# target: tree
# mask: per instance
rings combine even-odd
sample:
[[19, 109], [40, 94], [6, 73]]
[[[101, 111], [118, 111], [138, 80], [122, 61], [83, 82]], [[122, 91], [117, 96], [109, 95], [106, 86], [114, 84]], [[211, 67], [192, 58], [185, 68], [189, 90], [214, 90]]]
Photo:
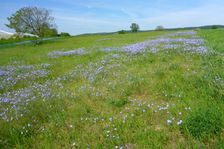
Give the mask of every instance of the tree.
[[132, 23], [130, 27], [132, 32], [137, 32], [139, 29], [140, 28], [138, 24], [136, 23]]
[[214, 25], [210, 28], [215, 29], [219, 28], [217, 27], [219, 26]]
[[54, 37], [58, 36], [58, 32], [56, 28], [48, 28], [50, 29], [46, 29], [46, 31], [44, 33], [44, 37]]
[[162, 25], [158, 25], [160, 26], [157, 26], [155, 30], [160, 31], [164, 30], [165, 29]]
[[45, 31], [50, 31], [48, 30], [54, 28], [54, 18], [50, 15], [50, 11], [46, 9], [42, 8], [32, 7], [24, 7], [20, 9], [13, 14], [12, 15], [12, 16], [7, 18], [9, 22], [6, 26], [12, 29], [16, 29], [15, 30], [18, 34], [21, 33], [28, 33], [36, 35], [40, 37], [42, 37], [45, 35]]
[[125, 34], [125, 30], [121, 30], [117, 32], [119, 33], [117, 34]]
[[71, 36], [69, 33], [65, 32], [61, 32], [60, 36], [64, 37], [68, 37]]

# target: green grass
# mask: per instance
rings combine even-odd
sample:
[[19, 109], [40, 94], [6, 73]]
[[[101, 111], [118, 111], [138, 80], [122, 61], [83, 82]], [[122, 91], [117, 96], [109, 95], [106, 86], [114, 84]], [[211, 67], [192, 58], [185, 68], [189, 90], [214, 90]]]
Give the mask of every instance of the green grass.
[[183, 127], [187, 133], [189, 133], [194, 137], [198, 139], [202, 139], [206, 138], [206, 139], [218, 134], [221, 130], [223, 127], [223, 114], [219, 107], [216, 105], [212, 105], [212, 103], [210, 103], [210, 106], [206, 107], [200, 107], [198, 111], [196, 111], [190, 115], [186, 118], [185, 123]]
[[[224, 73], [224, 55], [223, 57], [224, 41], [223, 30], [219, 29], [215, 30], [199, 30], [198, 34], [206, 40], [206, 44], [213, 52], [209, 54], [200, 54], [188, 52], [164, 51], [129, 56], [128, 54], [117, 52], [111, 52], [107, 53], [98, 50], [108, 47], [119, 47], [133, 43], [156, 38], [172, 31], [167, 31], [103, 35], [91, 35], [70, 37], [47, 42], [37, 46], [29, 45], [24, 45], [0, 48], [0, 66], [15, 65], [36, 65], [44, 63], [48, 63], [52, 65], [47, 69], [51, 72], [47, 77], [33, 80], [20, 81], [14, 88], [15, 90], [29, 86], [29, 82], [36, 82], [43, 83], [47, 80], [53, 80], [58, 77], [74, 72], [74, 77], [63, 80], [64, 88], [53, 87], [54, 92], [62, 92], [63, 96], [56, 97], [52, 99], [43, 101], [41, 97], [28, 105], [22, 110], [26, 111], [21, 119], [8, 122], [0, 119], [0, 148], [113, 148], [122, 146], [129, 148], [222, 148], [224, 137], [223, 127], [224, 115], [224, 87], [223, 83]], [[81, 56], [78, 55], [53, 59], [47, 57], [49, 52], [57, 50], [69, 50], [79, 48], [84, 48], [88, 50], [88, 54]], [[98, 72], [92, 81], [91, 74], [95, 73], [103, 65], [103, 70]], [[169, 105], [168, 110], [158, 110], [158, 106], [165, 107]], [[183, 120], [183, 127], [176, 124], [179, 120]], [[175, 118], [171, 124], [167, 124], [167, 120], [174, 118]], [[119, 58], [112, 58], [114, 54], [118, 54]], [[0, 109], [7, 105], [0, 103]], [[90, 78], [88, 80], [83, 74], [85, 74]], [[102, 40], [100, 39], [111, 38], [108, 40]]]
[[198, 33], [200, 33], [200, 37], [201, 36], [206, 39], [207, 39], [208, 43], [207, 43], [210, 48], [216, 51], [221, 52], [223, 53], [224, 51], [223, 46], [224, 48], [224, 42], [223, 44], [224, 38], [224, 29], [214, 29], [212, 30], [202, 30]]
[[0, 42], [1, 46], [5, 44], [11, 44], [24, 41], [30, 40], [34, 40], [36, 38], [32, 37], [28, 37], [18, 38], [19, 37], [15, 38], [11, 37], [11, 39], [9, 35], [8, 38], [1, 38], [1, 35], [0, 37]]

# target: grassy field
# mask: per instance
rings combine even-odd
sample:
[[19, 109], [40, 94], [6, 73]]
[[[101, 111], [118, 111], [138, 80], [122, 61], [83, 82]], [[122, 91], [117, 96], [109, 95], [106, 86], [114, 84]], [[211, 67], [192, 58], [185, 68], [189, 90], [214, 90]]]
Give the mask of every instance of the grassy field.
[[224, 148], [224, 44], [224, 30], [218, 29], [211, 30], [183, 31], [161, 31], [123, 34], [77, 36], [45, 42], [40, 45], [24, 45], [0, 48], [0, 148], [104, 148], [126, 148], [130, 149], [155, 148]]

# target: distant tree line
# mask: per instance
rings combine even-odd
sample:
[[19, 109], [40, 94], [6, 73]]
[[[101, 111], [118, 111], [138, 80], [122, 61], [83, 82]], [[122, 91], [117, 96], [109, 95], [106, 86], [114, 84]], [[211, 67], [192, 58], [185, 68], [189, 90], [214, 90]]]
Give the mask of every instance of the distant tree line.
[[[139, 31], [140, 27], [137, 23], [132, 23], [130, 27], [132, 33], [133, 31], [134, 33]], [[157, 31], [161, 31], [166, 29], [161, 25], [158, 26], [154, 29]], [[124, 34], [129, 31], [121, 30], [116, 33], [120, 34]]]

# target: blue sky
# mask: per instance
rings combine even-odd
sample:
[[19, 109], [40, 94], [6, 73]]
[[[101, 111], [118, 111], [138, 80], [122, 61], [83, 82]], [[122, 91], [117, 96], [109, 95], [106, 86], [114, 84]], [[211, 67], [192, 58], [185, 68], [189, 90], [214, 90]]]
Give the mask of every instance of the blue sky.
[[35, 6], [45, 8], [51, 10], [59, 31], [68, 32], [74, 35], [83, 33], [106, 32], [117, 31], [123, 29], [128, 30], [132, 22], [139, 23], [141, 31], [142, 30], [154, 29], [158, 24], [168, 28], [179, 27], [196, 26], [216, 24], [224, 24], [224, 0], [6, 0], [0, 0], [0, 29], [7, 31], [12, 31], [5, 26], [8, 22], [6, 18], [20, 8], [26, 6]]

